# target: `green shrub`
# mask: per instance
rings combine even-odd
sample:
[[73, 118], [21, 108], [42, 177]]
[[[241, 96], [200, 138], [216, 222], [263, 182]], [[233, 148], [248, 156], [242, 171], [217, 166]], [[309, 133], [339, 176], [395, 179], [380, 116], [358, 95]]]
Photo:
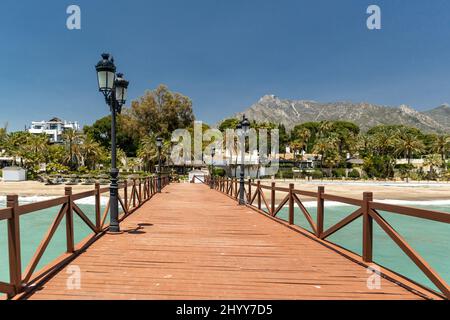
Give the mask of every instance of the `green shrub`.
[[81, 175], [85, 174], [89, 173], [89, 172], [88, 168], [84, 166], [80, 166], [77, 171], [78, 174], [83, 174]]
[[213, 176], [225, 177], [224, 176], [226, 175], [226, 171], [222, 168], [214, 168]]
[[312, 178], [315, 179], [322, 179], [324, 176], [323, 172], [319, 170], [315, 170], [312, 174]]
[[349, 176], [349, 178], [355, 179], [359, 179], [361, 176], [359, 171], [355, 169], [351, 171], [348, 176]]
[[416, 172], [411, 172], [409, 176], [410, 179], [414, 181], [418, 181], [422, 180], [422, 175]]
[[294, 167], [294, 163], [290, 162], [282, 162], [279, 164], [280, 168], [290, 168]]
[[277, 174], [276, 173], [276, 178], [279, 179], [293, 179], [294, 175], [292, 169], [287, 169], [280, 168]]
[[346, 170], [342, 168], [338, 168], [338, 169], [333, 170], [333, 176], [337, 178], [341, 178], [346, 176]]
[[66, 166], [62, 165], [58, 163], [51, 163], [47, 165], [46, 168], [47, 173], [52, 174], [66, 174], [69, 172], [69, 168]]

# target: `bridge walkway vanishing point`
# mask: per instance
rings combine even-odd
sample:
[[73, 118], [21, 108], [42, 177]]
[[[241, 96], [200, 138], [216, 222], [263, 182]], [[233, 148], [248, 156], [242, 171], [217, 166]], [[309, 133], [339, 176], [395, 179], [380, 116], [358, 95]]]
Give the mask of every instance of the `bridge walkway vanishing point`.
[[[159, 195], [145, 204], [121, 224], [124, 234], [103, 236], [62, 270], [24, 298], [37, 299], [189, 299], [197, 300], [210, 299], [412, 299], [424, 298], [383, 277], [380, 290], [370, 290], [367, 285], [368, 275], [366, 268], [348, 259], [318, 242], [264, 216], [247, 207], [238, 206], [234, 200], [204, 185], [192, 184], [171, 184]], [[79, 286], [70, 287], [72, 270], [79, 270], [81, 275]]]

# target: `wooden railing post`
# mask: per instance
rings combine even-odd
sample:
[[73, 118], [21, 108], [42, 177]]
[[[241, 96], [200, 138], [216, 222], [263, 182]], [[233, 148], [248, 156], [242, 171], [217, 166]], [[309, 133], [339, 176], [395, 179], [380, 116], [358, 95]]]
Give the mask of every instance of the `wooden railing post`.
[[141, 178], [139, 178], [139, 205], [141, 205], [142, 201], [142, 185], [141, 181], [142, 182]]
[[101, 206], [100, 189], [100, 185], [99, 183], [95, 183], [95, 216], [96, 228], [97, 232], [100, 232], [101, 226]]
[[132, 197], [133, 195], [132, 199], [133, 197], [133, 208], [136, 208], [136, 180], [137, 179], [133, 178]]
[[370, 204], [373, 200], [373, 193], [369, 192], [365, 192], [363, 195], [363, 208], [362, 206], [363, 212], [363, 262], [373, 262], [373, 219], [369, 212], [370, 210]]
[[271, 185], [271, 215], [273, 216], [275, 212], [276, 208], [275, 206], [275, 202], [276, 190], [275, 191], [276, 186], [275, 182], [272, 182]]
[[289, 187], [289, 223], [290, 225], [294, 225], [294, 195], [293, 191], [295, 186], [293, 185], [295, 184], [290, 184]]
[[65, 195], [68, 196], [68, 199], [66, 215], [66, 227], [67, 249], [67, 253], [73, 253], [74, 251], [74, 233], [73, 216], [73, 212], [72, 191], [72, 187], [66, 187], [65, 190]]
[[252, 198], [252, 181], [250, 178], [248, 181], [248, 199], [247, 201], [249, 205], [252, 199], [251, 196]]
[[147, 187], [146, 178], [143, 178], [142, 181], [143, 196], [142, 200], [143, 199], [144, 202], [147, 198]]
[[320, 238], [321, 238], [324, 230], [324, 202], [323, 195], [325, 192], [325, 188], [324, 186], [320, 186], [318, 187], [317, 206], [317, 232], [316, 236]]
[[22, 292], [22, 278], [21, 255], [20, 232], [19, 213], [17, 209], [19, 204], [17, 195], [8, 195], [7, 198], [7, 207], [12, 208], [12, 217], [8, 221], [8, 241], [9, 259], [9, 263], [10, 283], [14, 286], [16, 294]]
[[261, 183], [258, 179], [257, 184], [258, 200], [257, 205], [258, 203], [258, 208], [260, 211], [262, 207], [261, 206], [262, 202], [261, 201], [261, 194], [262, 190], [261, 187]]
[[[125, 210], [129, 211], [128, 210], [128, 179], [125, 180], [124, 189], [124, 202]], [[128, 215], [128, 212], [127, 213]]]

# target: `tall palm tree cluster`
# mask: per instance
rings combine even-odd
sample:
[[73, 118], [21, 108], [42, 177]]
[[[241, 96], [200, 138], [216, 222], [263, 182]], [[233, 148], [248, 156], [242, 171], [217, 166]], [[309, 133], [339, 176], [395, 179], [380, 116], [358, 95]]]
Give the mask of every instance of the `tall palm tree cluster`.
[[[280, 154], [284, 154], [288, 145], [295, 156], [295, 160], [300, 160], [303, 154], [309, 154], [315, 157], [321, 173], [330, 175], [337, 170], [347, 169], [351, 167], [347, 162], [348, 156], [364, 160], [361, 170], [369, 177], [392, 178], [397, 171], [408, 177], [413, 173], [418, 173], [418, 169], [413, 164], [413, 159], [423, 159], [423, 165], [429, 167], [433, 178], [447, 173], [447, 160], [450, 150], [450, 136], [443, 134], [432, 134], [424, 133], [417, 129], [398, 125], [383, 125], [374, 127], [367, 132], [362, 132], [356, 124], [345, 121], [324, 121], [320, 122], [310, 122], [299, 125], [289, 132], [281, 125], [270, 123], [251, 123], [252, 129], [280, 129]], [[14, 163], [27, 169], [33, 176], [45, 169], [49, 173], [83, 172], [98, 170], [103, 167], [108, 170], [110, 159], [110, 153], [107, 147], [88, 131], [83, 133], [72, 130], [65, 131], [62, 137], [63, 144], [50, 144], [47, 135], [35, 135], [25, 132], [8, 133], [6, 128], [0, 128], [0, 155], [13, 158]], [[151, 132], [138, 140], [137, 158], [129, 158], [123, 149], [127, 146], [119, 145], [118, 154], [119, 166], [123, 168], [143, 167], [144, 171], [153, 172], [158, 162], [158, 149], [156, 145], [156, 136], [163, 136], [165, 140], [161, 154], [163, 163], [167, 164], [171, 148], [170, 136]], [[224, 132], [228, 129], [236, 127], [238, 119], [227, 119], [218, 128]], [[406, 159], [406, 163], [399, 165], [397, 159]], [[237, 140], [231, 143], [237, 149]], [[210, 127], [204, 124], [204, 130]], [[192, 126], [188, 128], [192, 132]]]
[[[155, 166], [158, 164], [158, 148], [156, 144], [156, 140], [158, 135], [152, 133], [142, 138], [137, 153], [138, 157], [143, 163], [144, 170], [150, 172], [154, 171]], [[162, 163], [166, 163], [169, 158], [169, 156], [171, 145], [170, 140], [164, 140], [163, 145], [161, 149], [161, 159]]]
[[[360, 132], [359, 128], [353, 123], [342, 121], [333, 122], [325, 121], [307, 123], [296, 127], [291, 133], [290, 144], [291, 149], [299, 157], [299, 150], [308, 153], [315, 154], [320, 162], [320, 168], [347, 168], [348, 164], [345, 161], [349, 155], [364, 160], [363, 170], [370, 177], [392, 178], [396, 170], [405, 172], [408, 177], [411, 172], [418, 170], [412, 164], [412, 159], [424, 159], [423, 165], [431, 167], [431, 173], [436, 174], [436, 168], [442, 173], [447, 173], [447, 158], [450, 151], [450, 136], [443, 134], [426, 134], [417, 129], [398, 125], [383, 125], [375, 127], [365, 133]], [[407, 164], [397, 165], [398, 159], [406, 159]]]
[[74, 130], [68, 130], [63, 133], [62, 140], [63, 144], [51, 144], [46, 134], [36, 135], [25, 132], [19, 132], [7, 133], [5, 129], [0, 131], [0, 151], [4, 156], [8, 156], [13, 158], [14, 165], [19, 165], [27, 169], [29, 173], [33, 176], [44, 170], [48, 173], [65, 173], [71, 171], [86, 170], [93, 170], [98, 169], [100, 164], [107, 162], [108, 158], [107, 151], [89, 136]]

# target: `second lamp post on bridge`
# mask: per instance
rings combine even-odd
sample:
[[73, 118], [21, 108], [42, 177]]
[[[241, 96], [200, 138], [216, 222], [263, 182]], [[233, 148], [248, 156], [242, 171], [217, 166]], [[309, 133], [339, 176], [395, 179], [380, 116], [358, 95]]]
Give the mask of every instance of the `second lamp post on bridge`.
[[126, 101], [127, 93], [129, 82], [123, 78], [123, 74], [119, 73], [116, 76], [116, 67], [114, 63], [114, 59], [108, 54], [104, 53], [101, 59], [96, 66], [96, 69], [98, 81], [99, 91], [103, 93], [106, 102], [109, 106], [111, 111], [111, 165], [110, 204], [110, 221], [109, 232], [116, 233], [120, 232], [118, 206], [118, 189], [119, 191], [118, 181], [119, 171], [116, 164], [117, 157], [116, 142], [116, 116], [121, 113], [122, 108]]
[[248, 134], [250, 127], [250, 123], [248, 119], [247, 119], [244, 114], [242, 121], [238, 124], [236, 129], [241, 140], [241, 167], [240, 174], [239, 205], [244, 205], [246, 204], [245, 195], [245, 183], [244, 179], [245, 173], [245, 153], [246, 137]]
[[161, 168], [162, 164], [161, 157], [161, 151], [163, 144], [163, 139], [159, 137], [156, 140], [156, 145], [158, 149], [158, 169], [157, 174], [158, 172], [157, 181], [157, 192], [160, 193], [161, 193], [162, 189], [161, 182]]

